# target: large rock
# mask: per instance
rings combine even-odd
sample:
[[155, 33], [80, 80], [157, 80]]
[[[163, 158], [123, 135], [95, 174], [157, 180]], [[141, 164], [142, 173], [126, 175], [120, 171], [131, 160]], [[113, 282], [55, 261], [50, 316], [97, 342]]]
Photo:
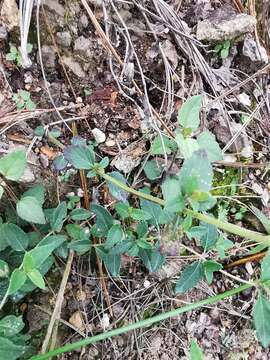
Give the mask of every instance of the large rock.
[[236, 38], [247, 33], [250, 33], [254, 31], [256, 24], [256, 20], [253, 16], [245, 14], [240, 14], [236, 13], [229, 7], [224, 7], [219, 9], [212, 12], [207, 19], [199, 22], [197, 26], [197, 31], [196, 35], [198, 40], [203, 40], [215, 42], [219, 42], [227, 40], [231, 40]]
[[73, 74], [80, 78], [85, 78], [86, 76], [86, 74], [82, 68], [80, 64], [81, 63], [76, 62], [76, 61], [73, 57], [69, 56], [63, 56], [62, 59], [62, 61]]
[[2, 20], [5, 24], [9, 31], [13, 30], [15, 27], [19, 26], [19, 14], [18, 7], [16, 1], [17, 0], [4, 0], [1, 7], [0, 16]]
[[247, 36], [244, 41], [242, 52], [242, 54], [250, 60], [250, 62], [254, 63], [257, 65], [262, 65], [268, 63], [269, 59], [266, 49], [261, 45], [251, 36]]

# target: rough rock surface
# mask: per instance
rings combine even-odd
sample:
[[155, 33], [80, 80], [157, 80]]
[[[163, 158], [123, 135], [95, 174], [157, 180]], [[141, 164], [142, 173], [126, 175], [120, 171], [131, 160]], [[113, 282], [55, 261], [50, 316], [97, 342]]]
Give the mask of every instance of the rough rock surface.
[[4, 0], [2, 4], [0, 15], [2, 22], [3, 20], [5, 24], [9, 31], [13, 30], [13, 29], [19, 25], [19, 21], [18, 8], [17, 4], [15, 0]]

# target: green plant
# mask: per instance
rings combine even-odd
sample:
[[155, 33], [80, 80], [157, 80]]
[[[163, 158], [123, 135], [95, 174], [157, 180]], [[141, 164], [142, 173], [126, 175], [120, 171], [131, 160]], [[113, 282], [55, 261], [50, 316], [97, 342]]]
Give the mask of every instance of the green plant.
[[[22, 66], [22, 58], [21, 51], [15, 46], [11, 44], [10, 47], [9, 53], [6, 56], [6, 60], [10, 61], [14, 61], [18, 66]], [[33, 46], [32, 44], [28, 43], [27, 46], [27, 53], [29, 54], [32, 52]]]
[[231, 41], [229, 40], [227, 40], [223, 42], [216, 45], [213, 51], [219, 55], [221, 59], [226, 59], [229, 55], [230, 50], [231, 46]]
[[16, 107], [18, 110], [22, 110], [26, 109], [30, 111], [35, 110], [36, 106], [36, 105], [31, 99], [31, 95], [28, 91], [24, 90], [19, 90], [16, 92], [18, 93], [13, 95], [13, 99], [16, 105]]

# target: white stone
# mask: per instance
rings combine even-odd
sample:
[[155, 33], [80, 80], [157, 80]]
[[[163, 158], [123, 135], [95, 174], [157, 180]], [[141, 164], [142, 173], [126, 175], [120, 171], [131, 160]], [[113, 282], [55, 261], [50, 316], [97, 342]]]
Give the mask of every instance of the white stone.
[[99, 144], [105, 142], [106, 138], [106, 137], [105, 133], [100, 130], [101, 129], [95, 128], [92, 131], [93, 137], [94, 135], [95, 141]]

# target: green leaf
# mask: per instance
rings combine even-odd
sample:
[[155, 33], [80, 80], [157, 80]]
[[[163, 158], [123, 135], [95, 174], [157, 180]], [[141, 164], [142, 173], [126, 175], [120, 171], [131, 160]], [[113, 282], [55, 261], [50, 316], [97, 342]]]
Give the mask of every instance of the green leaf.
[[190, 353], [190, 360], [203, 360], [203, 355], [202, 351], [196, 341], [196, 340], [193, 339], [191, 342]]
[[183, 192], [186, 193], [190, 186], [191, 182], [194, 182], [197, 188], [193, 188], [194, 192], [195, 190], [199, 191], [206, 192], [210, 191], [212, 185], [213, 173], [212, 167], [210, 163], [204, 150], [199, 150], [194, 152], [190, 159], [185, 160], [179, 174], [179, 179]]
[[153, 160], [149, 160], [151, 161], [147, 161], [144, 167], [144, 171], [146, 176], [149, 180], [154, 180], [159, 178], [160, 177], [163, 170], [160, 165], [158, 165], [157, 161]]
[[105, 265], [107, 270], [109, 271], [112, 276], [118, 276], [119, 274], [121, 262], [121, 256], [119, 255], [111, 255], [100, 248], [96, 247], [96, 253], [99, 258], [103, 261]]
[[150, 221], [150, 223], [155, 224], [153, 225], [157, 226], [170, 223], [173, 219], [174, 215], [161, 207], [161, 206], [150, 201], [142, 199], [140, 199], [140, 201], [141, 209], [145, 211], [151, 215], [152, 217]]
[[35, 136], [43, 138], [41, 137], [43, 137], [45, 133], [45, 129], [44, 126], [40, 125], [36, 127], [34, 131]]
[[92, 214], [91, 213], [90, 211], [83, 208], [79, 208], [72, 210], [70, 214], [69, 214], [72, 220], [77, 221], [86, 220], [90, 218]]
[[150, 220], [152, 217], [153, 216], [146, 211], [140, 209], [130, 208], [130, 213], [129, 211], [130, 217], [134, 220], [139, 221]]
[[259, 341], [265, 348], [270, 344], [270, 302], [261, 294], [260, 294], [253, 308], [253, 312], [252, 312], [254, 324], [255, 324], [256, 334]]
[[141, 248], [140, 247], [138, 256], [141, 258], [146, 268], [151, 272], [155, 272], [160, 269], [160, 267], [164, 264], [165, 260], [165, 255], [161, 254], [158, 250], [154, 249], [145, 249]]
[[152, 249], [153, 247], [151, 243], [150, 243], [146, 240], [142, 238], [137, 240], [136, 239], [136, 244], [137, 244], [139, 248], [146, 249]]
[[31, 196], [26, 196], [21, 199], [21, 200], [17, 202], [16, 207], [17, 213], [19, 217], [26, 221], [39, 224], [44, 224], [47, 222], [46, 221], [42, 208], [40, 204], [36, 198]]
[[76, 168], [79, 169], [85, 169], [87, 170], [92, 168], [90, 167], [94, 164], [95, 158], [94, 153], [89, 147], [81, 145], [72, 145], [66, 147], [63, 154], [66, 160]]
[[[129, 194], [125, 191], [117, 186], [110, 182], [108, 182], [108, 185], [110, 193], [113, 197], [119, 201], [121, 201], [125, 202], [128, 198]], [[124, 176], [120, 173], [115, 171], [107, 174], [124, 184], [126, 184], [126, 180]]]
[[197, 285], [199, 281], [203, 278], [204, 274], [203, 269], [203, 265], [200, 261], [196, 261], [192, 263], [193, 264], [187, 266], [183, 271], [179, 279], [176, 284], [175, 291], [177, 293], [184, 293], [186, 292]]
[[211, 260], [203, 262], [204, 274], [207, 280], [208, 284], [211, 284], [213, 280], [213, 273], [222, 269], [222, 265], [214, 261], [209, 261]]
[[221, 234], [218, 239], [218, 240], [215, 245], [216, 248], [218, 252], [220, 259], [222, 259], [226, 258], [225, 251], [233, 247], [234, 245], [234, 243], [230, 240], [229, 240], [222, 234]]
[[147, 222], [143, 221], [142, 221], [138, 223], [136, 227], [136, 232], [138, 236], [138, 237], [142, 237], [146, 236], [146, 235], [148, 231], [148, 227]]
[[191, 97], [187, 100], [185, 102], [181, 107], [178, 114], [178, 120], [180, 125], [184, 128], [191, 128], [193, 131], [198, 129], [200, 122], [200, 110], [202, 102], [202, 97], [201, 95], [197, 95]]
[[66, 218], [67, 214], [67, 207], [66, 202], [62, 202], [56, 207], [58, 208], [54, 209], [51, 217], [50, 220], [51, 229], [54, 231], [59, 232], [62, 230], [63, 224]]
[[207, 232], [207, 228], [204, 226], [194, 226], [187, 231], [186, 230], [186, 235], [187, 235], [189, 239], [195, 238], [196, 240], [200, 240], [206, 233]]
[[8, 294], [10, 295], [18, 291], [24, 284], [27, 278], [24, 272], [18, 269], [15, 269], [12, 273], [11, 275], [10, 282], [8, 290]]
[[223, 156], [222, 151], [219, 145], [216, 140], [215, 136], [211, 133], [208, 131], [204, 131], [206, 132], [202, 132], [197, 138], [197, 141], [200, 149], [202, 149], [206, 151], [208, 158], [210, 162], [218, 161], [223, 159]]
[[0, 357], [1, 359], [5, 359], [14, 360], [22, 358], [22, 356], [25, 350], [25, 346], [21, 345], [17, 345], [14, 343], [9, 339], [2, 337], [0, 337]]
[[17, 317], [14, 315], [9, 315], [0, 320], [0, 335], [5, 337], [9, 337], [13, 336], [17, 334], [23, 329], [25, 325], [22, 319], [22, 316]]
[[68, 244], [68, 248], [73, 250], [77, 252], [80, 255], [82, 255], [87, 252], [91, 249], [91, 244], [89, 239], [87, 240], [80, 240], [72, 241], [72, 242]]
[[65, 228], [69, 236], [73, 239], [79, 239], [80, 237], [80, 233], [81, 229], [80, 225], [76, 224], [67, 224]]
[[38, 184], [36, 185], [25, 192], [24, 193], [22, 196], [22, 198], [27, 197], [34, 197], [39, 202], [40, 206], [42, 206], [45, 200], [45, 188], [42, 184]]
[[14, 224], [9, 223], [11, 224], [5, 223], [7, 224], [3, 224], [0, 228], [0, 237], [3, 237], [7, 243], [13, 250], [18, 251], [25, 251], [27, 248], [29, 241], [28, 235], [24, 232], [21, 228]]
[[202, 222], [199, 224], [204, 227], [205, 227], [205, 232], [201, 238], [200, 241], [201, 245], [204, 249], [204, 251], [207, 251], [212, 249], [215, 245], [218, 240], [219, 235], [216, 226]]
[[66, 236], [60, 235], [53, 235], [45, 238], [33, 249], [30, 252], [34, 261], [36, 269], [37, 268], [39, 268], [52, 253], [53, 251], [63, 244], [66, 240]]
[[27, 275], [32, 282], [39, 288], [44, 290], [46, 287], [42, 274], [36, 269], [34, 269], [27, 273]]
[[4, 156], [0, 159], [0, 173], [6, 178], [10, 180], [16, 181], [20, 179], [22, 176], [26, 167], [26, 152], [22, 150], [12, 151], [11, 153]]
[[31, 270], [35, 268], [35, 263], [34, 259], [32, 255], [32, 253], [28, 252], [26, 253], [25, 253], [23, 261], [23, 268], [25, 273], [27, 273], [31, 271]]
[[7, 278], [9, 275], [10, 270], [9, 269], [9, 265], [5, 261], [0, 259], [0, 279]]
[[181, 134], [177, 134], [175, 139], [177, 143], [180, 152], [184, 158], [185, 159], [190, 158], [194, 152], [198, 150], [199, 149], [199, 145], [197, 141], [197, 140], [189, 138], [183, 138], [185, 137]]
[[162, 141], [159, 135], [154, 140], [151, 145], [150, 152], [151, 155], [163, 155], [166, 153], [169, 155], [172, 151], [172, 147], [171, 140], [167, 137], [163, 135], [162, 136]]
[[162, 187], [162, 191], [163, 197], [165, 201], [165, 205], [164, 209], [170, 212], [178, 212], [183, 210], [185, 205], [184, 201], [184, 197], [182, 195], [181, 191], [181, 187], [177, 178], [173, 177], [167, 177], [165, 181], [163, 182]]
[[115, 209], [118, 215], [123, 219], [125, 219], [129, 217], [130, 216], [129, 213], [129, 205], [125, 203], [121, 202], [115, 205]]
[[264, 227], [268, 235], [269, 233], [270, 235], [270, 220], [264, 213], [254, 206], [251, 206], [251, 209], [255, 216], [257, 217]]
[[270, 280], [270, 249], [268, 249], [268, 250], [265, 257], [263, 259], [261, 265], [261, 275], [260, 279], [263, 281], [265, 281]]
[[106, 241], [104, 245], [106, 250], [110, 249], [111, 248], [118, 243], [122, 241], [123, 237], [123, 233], [122, 229], [120, 225], [116, 224], [111, 227], [107, 235], [107, 237]]
[[96, 204], [92, 204], [91, 209], [91, 210], [95, 215], [96, 213], [96, 225], [99, 236], [106, 236], [110, 228], [112, 227], [113, 223], [113, 218], [109, 212], [105, 208], [101, 206]]

